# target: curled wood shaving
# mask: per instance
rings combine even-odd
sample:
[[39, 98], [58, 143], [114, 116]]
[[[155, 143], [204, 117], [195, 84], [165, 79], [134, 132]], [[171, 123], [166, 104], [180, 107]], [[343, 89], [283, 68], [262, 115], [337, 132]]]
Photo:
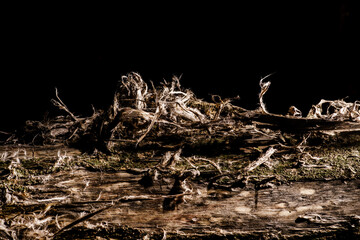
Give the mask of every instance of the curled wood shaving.
[[263, 100], [263, 97], [268, 90], [271, 84], [271, 82], [270, 81], [266, 82], [264, 82], [264, 80], [272, 75], [273, 74], [269, 74], [262, 78], [261, 79], [259, 83], [261, 90], [259, 94], [259, 98], [260, 108], [264, 113], [268, 113], [268, 111], [266, 109], [265, 104]]

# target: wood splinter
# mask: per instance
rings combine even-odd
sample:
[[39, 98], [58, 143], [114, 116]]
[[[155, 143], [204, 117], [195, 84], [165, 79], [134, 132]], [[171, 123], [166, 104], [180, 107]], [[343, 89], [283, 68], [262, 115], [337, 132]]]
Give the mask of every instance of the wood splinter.
[[262, 164], [270, 160], [270, 158], [277, 150], [275, 148], [271, 147], [264, 153], [266, 154], [261, 155], [257, 160], [249, 164], [244, 170], [247, 172], [249, 172], [253, 170]]

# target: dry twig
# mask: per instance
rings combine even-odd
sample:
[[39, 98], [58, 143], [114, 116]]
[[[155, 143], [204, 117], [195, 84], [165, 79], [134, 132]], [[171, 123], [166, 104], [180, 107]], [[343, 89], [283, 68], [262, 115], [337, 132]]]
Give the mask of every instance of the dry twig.
[[257, 160], [251, 163], [246, 167], [245, 166], [244, 171], [249, 172], [253, 170], [262, 164], [268, 161], [269, 161], [270, 157], [277, 151], [275, 148], [271, 147], [264, 153], [266, 154], [261, 155]]
[[63, 102], [58, 95], [58, 90], [59, 89], [55, 88], [55, 92], [57, 100], [53, 99], [51, 99], [51, 102], [57, 107], [67, 112], [71, 117], [71, 118], [77, 122], [80, 120], [67, 108], [67, 107]]

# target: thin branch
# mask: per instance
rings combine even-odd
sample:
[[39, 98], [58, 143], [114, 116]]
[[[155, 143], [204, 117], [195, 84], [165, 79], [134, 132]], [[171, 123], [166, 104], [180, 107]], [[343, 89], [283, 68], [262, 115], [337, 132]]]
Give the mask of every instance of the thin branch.
[[65, 111], [77, 122], [80, 120], [67, 108], [67, 107], [63, 102], [58, 95], [58, 90], [59, 89], [55, 88], [55, 92], [57, 100], [53, 99], [51, 99], [51, 102], [57, 107]]
[[152, 197], [148, 195], [131, 196], [127, 196], [119, 198], [111, 202], [111, 204], [93, 212], [86, 215], [76, 220], [65, 226], [56, 232], [53, 236], [54, 237], [65, 231], [70, 229], [76, 225], [87, 220], [96, 215], [115, 206], [116, 203], [122, 203], [138, 201], [155, 200], [162, 199], [170, 197], [177, 197], [187, 195], [189, 195], [189, 193], [181, 193], [183, 194], [169, 195], [163, 195], [156, 197]]
[[261, 155], [256, 161], [249, 164], [244, 170], [247, 172], [254, 170], [256, 168], [262, 164], [268, 161], [273, 154], [277, 151], [275, 148], [271, 147], [264, 153], [266, 154]]
[[212, 161], [208, 159], [204, 158], [198, 158], [194, 157], [194, 160], [198, 160], [210, 163], [210, 164], [216, 168], [219, 172], [221, 175], [222, 173], [222, 171], [219, 165]]
[[57, 231], [53, 236], [59, 235], [62, 232], [66, 230], [70, 229], [76, 225], [104, 211], [114, 206], [114, 204], [110, 204], [112, 205], [107, 206], [96, 211], [92, 213], [90, 213], [74, 221]]

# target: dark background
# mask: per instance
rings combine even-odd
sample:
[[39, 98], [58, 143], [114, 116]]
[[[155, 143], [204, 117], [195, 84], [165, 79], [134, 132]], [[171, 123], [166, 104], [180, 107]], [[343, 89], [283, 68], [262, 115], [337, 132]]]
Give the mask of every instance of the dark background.
[[45, 6], [11, 6], [2, 9], [6, 14], [2, 22], [1, 65], [1, 86], [0, 103], [1, 115], [0, 130], [10, 131], [23, 125], [26, 119], [41, 120], [47, 111], [53, 112], [57, 109], [50, 104], [50, 99], [55, 96], [55, 86], [59, 89], [60, 97], [76, 115], [91, 115], [91, 103], [97, 108], [104, 108], [110, 105], [117, 82], [121, 76], [131, 71], [139, 72], [145, 80], [160, 81], [164, 79], [170, 80], [173, 75], [181, 76], [182, 86], [192, 89], [199, 97], [209, 99], [209, 94], [218, 94], [224, 97], [241, 96], [235, 104], [251, 109], [257, 108], [260, 78], [270, 73], [274, 73], [269, 79], [273, 83], [265, 98], [269, 112], [286, 113], [289, 106], [294, 105], [305, 113], [321, 99], [336, 99], [348, 97], [348, 101], [360, 100], [359, 61], [358, 14], [353, 1], [334, 1], [295, 1], [264, 3], [255, 1], [251, 4], [204, 3], [190, 4], [172, 2], [171, 4], [138, 4], [123, 6]]

